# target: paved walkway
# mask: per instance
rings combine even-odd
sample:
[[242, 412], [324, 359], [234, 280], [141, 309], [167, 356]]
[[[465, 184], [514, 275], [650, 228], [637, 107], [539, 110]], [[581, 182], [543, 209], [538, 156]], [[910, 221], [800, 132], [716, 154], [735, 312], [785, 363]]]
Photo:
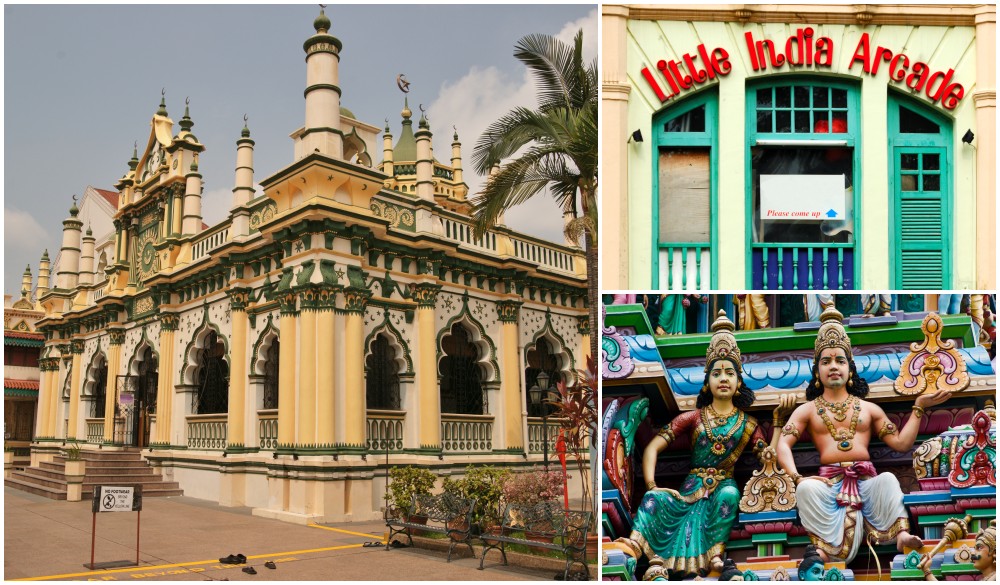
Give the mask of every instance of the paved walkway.
[[[5, 487], [4, 492], [4, 579], [137, 581], [142, 580], [266, 580], [270, 581], [331, 580], [501, 580], [550, 580], [553, 572], [487, 564], [487, 571], [478, 571], [478, 559], [458, 558], [447, 563], [442, 553], [418, 549], [363, 548], [363, 542], [383, 539], [386, 526], [377, 522], [304, 526], [251, 516], [249, 508], [224, 508], [212, 502], [187, 497], [145, 498], [141, 518], [139, 566], [135, 566], [137, 513], [106, 513], [98, 515], [95, 560], [99, 569], [90, 570], [92, 515], [90, 502], [58, 502]], [[218, 558], [239, 553], [244, 554], [258, 573], [254, 576], [243, 572], [241, 566], [219, 564]], [[264, 568], [265, 560], [276, 563], [276, 569]]]

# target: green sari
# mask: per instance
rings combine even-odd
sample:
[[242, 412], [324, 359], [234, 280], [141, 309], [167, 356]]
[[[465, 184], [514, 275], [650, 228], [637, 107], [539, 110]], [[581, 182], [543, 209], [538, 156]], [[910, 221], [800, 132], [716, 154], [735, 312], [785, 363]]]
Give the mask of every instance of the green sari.
[[647, 492], [642, 499], [633, 527], [631, 538], [651, 561], [672, 572], [686, 574], [707, 574], [713, 557], [723, 553], [738, 512], [741, 493], [732, 477], [732, 470], [747, 445], [752, 444], [755, 451], [765, 447], [763, 435], [755, 419], [737, 410], [720, 425], [712, 428], [713, 441], [708, 437], [699, 409], [680, 415], [660, 433], [669, 443], [676, 435], [687, 432], [692, 434], [691, 470], [679, 490], [659, 488]]

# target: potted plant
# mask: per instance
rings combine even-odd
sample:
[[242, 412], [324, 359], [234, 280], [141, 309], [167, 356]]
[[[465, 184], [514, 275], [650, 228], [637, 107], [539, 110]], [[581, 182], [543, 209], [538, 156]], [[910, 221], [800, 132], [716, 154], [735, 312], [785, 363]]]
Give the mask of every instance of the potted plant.
[[510, 474], [510, 470], [487, 465], [481, 466], [471, 465], [466, 468], [464, 477], [457, 480], [446, 478], [443, 482], [443, 486], [446, 492], [453, 493], [461, 497], [476, 500], [476, 506], [472, 514], [472, 533], [476, 535], [500, 525], [505, 501], [503, 497], [503, 487]]
[[[563, 484], [561, 474], [558, 472], [535, 469], [527, 472], [512, 474], [504, 484], [503, 493], [506, 503], [531, 506], [543, 502], [556, 500], [563, 495]], [[526, 538], [540, 542], [552, 542], [552, 535], [528, 530], [525, 534]]]
[[[421, 517], [411, 516], [412, 499], [414, 495], [428, 495], [435, 482], [435, 475], [428, 470], [410, 466], [404, 467], [395, 467], [390, 470], [390, 480], [389, 489], [391, 496], [392, 508], [395, 514], [389, 514], [398, 517], [403, 517], [412, 522], [421, 523]], [[427, 521], [427, 517], [422, 517], [423, 523]]]

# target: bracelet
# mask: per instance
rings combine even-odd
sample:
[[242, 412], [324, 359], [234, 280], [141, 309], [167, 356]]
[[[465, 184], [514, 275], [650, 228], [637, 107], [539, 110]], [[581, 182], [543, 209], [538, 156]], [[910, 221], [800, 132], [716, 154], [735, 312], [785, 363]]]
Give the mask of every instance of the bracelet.
[[656, 487], [655, 481], [651, 481], [646, 484], [647, 490], [648, 491], [655, 489]]
[[797, 486], [799, 482], [803, 479], [803, 476], [799, 473], [794, 473], [790, 475], [794, 484]]
[[918, 419], [922, 418], [926, 413], [925, 409], [919, 406], [915, 405], [912, 407], [912, 411], [915, 417]]

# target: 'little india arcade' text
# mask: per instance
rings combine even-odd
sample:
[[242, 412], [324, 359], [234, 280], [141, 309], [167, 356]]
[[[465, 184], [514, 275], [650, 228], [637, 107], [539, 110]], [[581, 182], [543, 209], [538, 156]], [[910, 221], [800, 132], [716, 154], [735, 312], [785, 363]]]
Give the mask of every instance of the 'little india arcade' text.
[[[872, 47], [869, 33], [862, 33], [846, 69], [855, 72], [876, 76], [881, 68], [885, 70], [892, 83], [905, 86], [915, 93], [923, 92], [931, 102], [939, 104], [946, 110], [954, 110], [965, 94], [965, 87], [953, 81], [954, 69], [934, 72], [928, 64], [882, 46]], [[641, 68], [642, 75], [661, 102], [665, 102], [693, 88], [729, 74], [732, 69], [729, 52], [720, 46], [709, 51], [704, 44], [699, 44], [693, 52], [684, 54], [679, 60], [659, 60], [656, 65], [661, 80], [647, 67]], [[834, 41], [827, 37], [814, 38], [814, 28], [800, 28], [781, 45], [767, 39], [755, 40], [752, 32], [745, 32], [745, 38], [752, 70], [756, 72], [791, 66], [832, 68]]]

